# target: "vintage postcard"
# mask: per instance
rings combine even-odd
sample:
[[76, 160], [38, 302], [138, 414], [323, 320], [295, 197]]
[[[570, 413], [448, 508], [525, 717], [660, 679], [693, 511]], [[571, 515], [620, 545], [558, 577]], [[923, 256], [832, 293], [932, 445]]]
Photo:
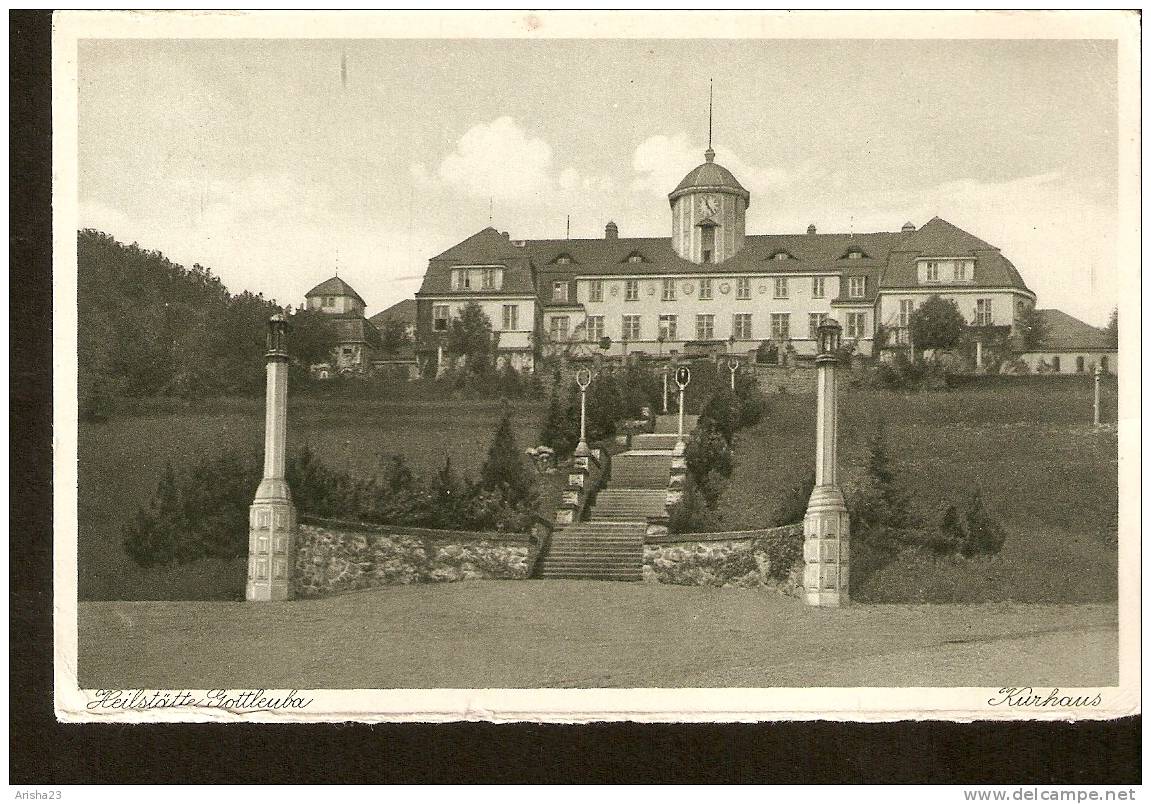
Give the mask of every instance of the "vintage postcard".
[[1140, 712], [1139, 15], [1119, 12], [674, 13], [58, 12], [54, 27], [55, 709], [60, 721], [689, 721], [1111, 718]]

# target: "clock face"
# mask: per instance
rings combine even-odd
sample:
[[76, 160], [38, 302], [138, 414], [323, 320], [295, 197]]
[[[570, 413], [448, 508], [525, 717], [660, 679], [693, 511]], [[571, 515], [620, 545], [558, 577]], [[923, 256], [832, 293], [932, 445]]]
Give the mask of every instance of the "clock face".
[[700, 211], [703, 216], [710, 217], [718, 213], [719, 207], [719, 200], [715, 195], [701, 196], [700, 203]]

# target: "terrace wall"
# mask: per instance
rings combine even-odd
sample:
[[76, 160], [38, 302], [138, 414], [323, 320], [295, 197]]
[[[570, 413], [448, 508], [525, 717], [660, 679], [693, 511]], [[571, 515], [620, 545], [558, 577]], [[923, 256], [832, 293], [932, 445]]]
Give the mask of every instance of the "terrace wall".
[[[795, 524], [771, 529], [731, 532], [671, 534], [648, 538], [644, 548], [644, 582], [699, 586], [762, 588], [774, 589], [784, 594], [797, 595], [801, 592], [803, 524]], [[791, 564], [782, 580], [771, 577], [772, 555]]]
[[479, 579], [526, 579], [539, 548], [536, 538], [529, 534], [457, 531], [346, 522], [303, 516], [298, 530], [295, 562], [294, 591], [297, 597], [317, 597], [371, 587]]

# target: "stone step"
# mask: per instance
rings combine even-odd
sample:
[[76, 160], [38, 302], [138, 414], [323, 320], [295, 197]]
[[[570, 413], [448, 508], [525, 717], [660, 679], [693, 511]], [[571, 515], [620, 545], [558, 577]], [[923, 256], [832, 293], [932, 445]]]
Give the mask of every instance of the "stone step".
[[[656, 417], [654, 432], [658, 434], [674, 434], [678, 432], [678, 413], [673, 414], [661, 415]], [[684, 414], [684, 433], [691, 433], [695, 428], [698, 421], [698, 415]]]
[[678, 440], [677, 434], [673, 433], [644, 433], [632, 436], [630, 447], [634, 449], [657, 450], [673, 450]]

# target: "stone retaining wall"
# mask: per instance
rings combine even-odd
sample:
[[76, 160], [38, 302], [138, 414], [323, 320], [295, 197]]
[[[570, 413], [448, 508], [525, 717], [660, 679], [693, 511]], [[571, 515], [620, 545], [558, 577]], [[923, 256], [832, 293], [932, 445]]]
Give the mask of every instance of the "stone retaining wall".
[[299, 597], [316, 597], [379, 586], [481, 579], [523, 579], [528, 577], [535, 548], [528, 534], [453, 531], [397, 526], [377, 526], [304, 517], [298, 529], [293, 592]]
[[[802, 523], [764, 530], [714, 533], [670, 534], [649, 538], [644, 548], [644, 582], [702, 586], [761, 588], [773, 588], [783, 594], [799, 596], [802, 591]], [[786, 579], [780, 580], [770, 577], [772, 553], [779, 554], [786, 541], [794, 547], [798, 541], [798, 555], [793, 548], [790, 555], [799, 557], [788, 570]]]

